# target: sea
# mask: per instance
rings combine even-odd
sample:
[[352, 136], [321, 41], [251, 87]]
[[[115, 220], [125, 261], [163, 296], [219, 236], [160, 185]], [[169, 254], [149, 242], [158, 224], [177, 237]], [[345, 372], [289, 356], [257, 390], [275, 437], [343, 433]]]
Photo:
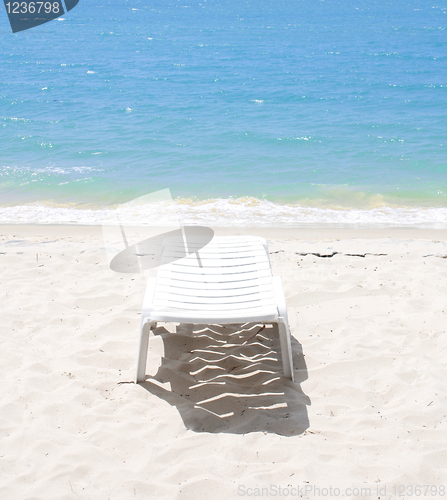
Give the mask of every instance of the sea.
[[4, 5], [0, 5], [0, 223], [54, 223], [99, 224], [113, 213], [139, 223], [158, 223], [167, 207], [150, 193], [168, 193], [181, 224], [290, 227], [315, 226], [447, 228], [447, 1], [433, 0], [81, 0], [75, 8], [58, 19], [23, 32], [12, 33]]

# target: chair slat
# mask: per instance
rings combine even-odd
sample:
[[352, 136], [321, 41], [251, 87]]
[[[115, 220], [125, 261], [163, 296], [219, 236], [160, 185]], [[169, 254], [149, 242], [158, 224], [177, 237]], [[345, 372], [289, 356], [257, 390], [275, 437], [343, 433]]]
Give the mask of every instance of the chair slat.
[[259, 280], [254, 280], [246, 282], [226, 283], [213, 283], [191, 282], [183, 282], [175, 281], [174, 283], [161, 281], [157, 284], [157, 291], [168, 292], [174, 290], [184, 294], [192, 293], [195, 294], [206, 294], [209, 296], [227, 295], [243, 293], [249, 293], [253, 291], [268, 292], [272, 290], [272, 279], [265, 278], [263, 283]]
[[264, 248], [249, 248], [242, 250], [237, 250], [233, 251], [219, 248], [209, 248], [205, 247], [195, 252], [188, 252], [188, 255], [185, 255], [185, 251], [181, 249], [176, 250], [171, 248], [163, 250], [163, 256], [166, 256], [178, 258], [194, 258], [198, 252], [200, 258], [214, 258], [217, 256], [223, 258], [242, 258], [248, 256], [258, 256], [262, 257], [267, 255]]
[[250, 303], [246, 302], [242, 303], [226, 304], [218, 304], [190, 303], [161, 300], [157, 298], [154, 302], [154, 310], [175, 310], [173, 309], [194, 311], [200, 316], [198, 313], [209, 313], [209, 311], [225, 311], [229, 312], [234, 311], [245, 311], [249, 312], [254, 309], [261, 311], [268, 308], [274, 310], [274, 305], [260, 301], [254, 301]]
[[178, 266], [174, 264], [168, 268], [165, 266], [164, 272], [168, 271], [175, 275], [200, 275], [204, 276], [211, 275], [234, 275], [236, 276], [242, 274], [256, 272], [271, 272], [268, 263], [262, 263], [258, 265], [256, 264], [227, 267], [210, 267]]
[[171, 289], [169, 292], [163, 292], [158, 289], [157, 292], [157, 298], [161, 300], [200, 304], [201, 303], [207, 303], [226, 304], [242, 302], [251, 302], [253, 301], [270, 302], [274, 301], [274, 297], [273, 293], [265, 292], [261, 293], [257, 291], [253, 293], [222, 295], [213, 297], [208, 295], [199, 294], [195, 293], [183, 294]]
[[259, 257], [253, 256], [244, 258], [220, 259], [222, 258], [202, 259], [201, 257], [197, 258], [186, 258], [174, 261], [171, 264], [173, 268], [184, 267], [196, 267], [207, 268], [218, 267], [220, 268], [245, 266], [249, 265], [262, 266], [269, 266], [269, 263], [267, 259], [261, 260]]
[[161, 268], [157, 279], [160, 281], [167, 279], [171, 279], [180, 281], [193, 282], [218, 283], [225, 283], [232, 282], [237, 283], [260, 278], [271, 277], [270, 270], [256, 271], [252, 271], [238, 274], [232, 273], [225, 274], [225, 273], [207, 274], [196, 272], [198, 273], [174, 273], [162, 268]]

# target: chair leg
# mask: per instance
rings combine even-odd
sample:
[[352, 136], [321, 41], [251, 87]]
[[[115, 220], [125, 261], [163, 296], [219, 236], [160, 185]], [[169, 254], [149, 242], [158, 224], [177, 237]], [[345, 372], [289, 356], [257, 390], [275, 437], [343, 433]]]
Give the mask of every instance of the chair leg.
[[280, 277], [273, 277], [273, 281], [279, 316], [278, 326], [283, 364], [284, 375], [294, 381], [291, 342], [291, 338], [288, 324], [287, 307]]
[[278, 327], [280, 342], [281, 353], [283, 366], [284, 376], [294, 381], [293, 365], [292, 358], [291, 340], [289, 328], [287, 322], [279, 321], [278, 323]]
[[140, 336], [138, 356], [137, 364], [136, 377], [136, 382], [137, 384], [145, 381], [146, 369], [148, 347], [149, 341], [149, 337], [151, 328], [155, 326], [155, 323], [151, 322], [146, 317], [146, 320], [142, 321], [140, 332]]

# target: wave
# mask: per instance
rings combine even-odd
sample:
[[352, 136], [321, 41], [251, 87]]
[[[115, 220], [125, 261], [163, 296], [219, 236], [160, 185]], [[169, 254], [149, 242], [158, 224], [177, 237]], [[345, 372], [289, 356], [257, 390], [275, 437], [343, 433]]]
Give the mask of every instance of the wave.
[[0, 207], [0, 223], [13, 224], [75, 224], [96, 225], [118, 220], [125, 224], [144, 225], [158, 227], [171, 226], [175, 220], [184, 225], [207, 225], [217, 227], [247, 226], [258, 227], [282, 227], [287, 228], [325, 225], [337, 227], [412, 227], [438, 229], [447, 229], [447, 207], [419, 207], [385, 206], [367, 209], [351, 208], [331, 208], [277, 203], [252, 197], [240, 198], [219, 198], [199, 201], [191, 198], [178, 198], [174, 202], [138, 203], [131, 202], [107, 208], [81, 208], [74, 206], [65, 206], [45, 204], [32, 204], [8, 207]]

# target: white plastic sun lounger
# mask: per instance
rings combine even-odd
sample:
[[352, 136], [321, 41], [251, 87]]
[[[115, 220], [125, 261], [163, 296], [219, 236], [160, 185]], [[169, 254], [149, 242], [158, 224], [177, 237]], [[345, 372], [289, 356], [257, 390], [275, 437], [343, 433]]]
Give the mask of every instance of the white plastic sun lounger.
[[148, 280], [142, 311], [139, 348], [136, 378], [137, 383], [145, 381], [147, 354], [150, 330], [156, 327], [157, 322], [173, 322], [193, 324], [241, 324], [249, 322], [276, 323], [278, 327], [284, 375], [293, 380], [291, 344], [286, 305], [280, 278], [272, 276], [267, 244], [263, 238], [251, 236], [236, 237], [214, 237], [212, 241], [196, 252], [191, 247], [188, 240], [188, 252], [194, 251], [185, 257], [185, 248], [180, 240], [163, 245], [157, 278]]

